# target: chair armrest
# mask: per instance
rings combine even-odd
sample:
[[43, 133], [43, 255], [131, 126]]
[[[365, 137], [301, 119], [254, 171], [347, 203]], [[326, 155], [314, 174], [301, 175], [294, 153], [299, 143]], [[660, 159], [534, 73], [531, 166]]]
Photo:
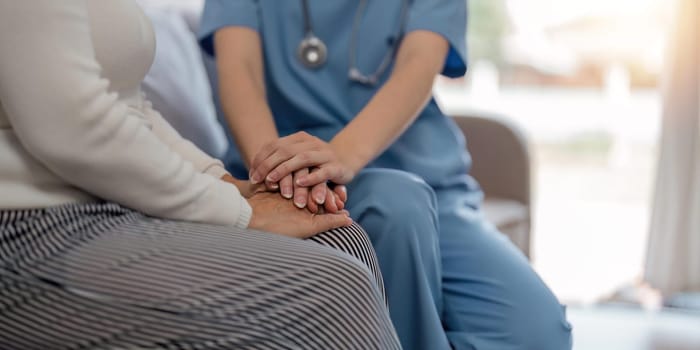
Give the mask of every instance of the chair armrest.
[[528, 143], [524, 134], [518, 127], [502, 118], [494, 116], [457, 116], [453, 118], [467, 139], [467, 147], [471, 155], [473, 162], [470, 172], [472, 176], [478, 180], [487, 196], [491, 196], [516, 200], [529, 206], [531, 201], [531, 158]]
[[480, 184], [484, 192], [487, 201], [496, 202], [513, 201], [521, 204], [525, 211], [524, 215], [520, 215], [522, 222], [518, 224], [518, 228], [512, 230], [520, 233], [507, 232], [512, 223], [503, 222], [499, 229], [508, 235], [529, 258], [530, 254], [531, 198], [531, 158], [528, 143], [524, 133], [514, 124], [500, 117], [492, 115], [466, 115], [453, 118], [465, 136], [468, 149], [472, 158], [472, 166], [470, 173]]

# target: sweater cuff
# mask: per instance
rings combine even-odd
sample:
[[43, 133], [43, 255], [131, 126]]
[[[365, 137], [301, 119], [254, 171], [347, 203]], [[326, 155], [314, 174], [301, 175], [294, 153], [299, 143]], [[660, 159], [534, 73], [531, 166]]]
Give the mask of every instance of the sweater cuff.
[[252, 208], [244, 197], [240, 195], [239, 199], [240, 203], [240, 212], [237, 220], [234, 227], [243, 228], [247, 228], [249, 224], [252, 217]]
[[205, 169], [204, 173], [214, 177], [218, 179], [221, 179], [224, 175], [229, 174], [227, 170], [224, 168], [223, 164], [218, 161], [218, 162], [213, 164], [206, 169]]

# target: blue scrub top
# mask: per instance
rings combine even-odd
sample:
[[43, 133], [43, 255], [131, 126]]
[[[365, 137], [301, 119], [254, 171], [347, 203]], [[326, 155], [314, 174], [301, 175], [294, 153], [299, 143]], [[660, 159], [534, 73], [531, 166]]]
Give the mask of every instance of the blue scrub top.
[[[267, 98], [281, 136], [304, 130], [324, 140], [330, 140], [361, 111], [389, 77], [392, 67], [385, 72], [376, 86], [367, 86], [348, 80], [349, 52], [354, 17], [359, 5], [358, 0], [308, 0], [314, 32], [328, 46], [328, 58], [324, 66], [314, 70], [306, 68], [297, 60], [297, 48], [304, 36], [302, 3], [296, 0], [207, 0], [200, 29], [200, 43], [205, 51], [214, 56], [213, 35], [218, 29], [229, 26], [243, 26], [257, 31], [262, 38]], [[369, 166], [399, 169], [417, 174], [433, 186], [448, 185], [466, 173], [470, 161], [465, 149], [463, 136], [453, 122], [442, 113], [433, 99], [405, 133]], [[463, 76], [466, 70], [466, 0], [410, 0], [405, 33], [417, 30], [428, 30], [442, 35], [450, 44], [451, 48], [442, 73], [450, 77]], [[381, 63], [399, 32], [402, 0], [369, 0], [362, 17], [357, 36], [356, 66], [365, 74], [372, 74]], [[237, 175], [247, 174], [239, 157]]]

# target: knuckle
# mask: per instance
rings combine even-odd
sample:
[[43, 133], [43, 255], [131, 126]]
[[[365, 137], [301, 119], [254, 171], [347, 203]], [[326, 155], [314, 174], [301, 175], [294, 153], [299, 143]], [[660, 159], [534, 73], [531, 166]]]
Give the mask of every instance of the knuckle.
[[272, 151], [274, 147], [274, 143], [267, 143], [262, 147], [261, 151], [265, 153], [268, 153]]
[[288, 158], [291, 154], [291, 151], [287, 148], [282, 148], [277, 151], [277, 152], [280, 156], [284, 158]]
[[267, 174], [271, 169], [271, 167], [267, 161], [263, 162], [258, 166], [258, 172], [264, 175], [265, 174]]
[[289, 137], [292, 141], [296, 142], [300, 141], [304, 139], [304, 131], [295, 133]]
[[290, 142], [293, 137], [293, 135], [286, 135], [288, 136], [279, 137], [275, 140], [271, 142], [277, 144], [279, 145], [286, 144], [287, 144]]
[[309, 152], [303, 152], [298, 155], [298, 157], [300, 161], [305, 163], [311, 160], [311, 156]]

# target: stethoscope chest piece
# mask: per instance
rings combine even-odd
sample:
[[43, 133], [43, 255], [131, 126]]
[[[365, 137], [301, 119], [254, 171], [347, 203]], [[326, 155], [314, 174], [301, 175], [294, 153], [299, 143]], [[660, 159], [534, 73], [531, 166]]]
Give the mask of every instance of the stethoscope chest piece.
[[[353, 25], [351, 34], [349, 52], [349, 70], [348, 77], [351, 81], [370, 86], [376, 85], [384, 73], [390, 66], [398, 49], [398, 42], [401, 40], [395, 40], [391, 45], [391, 49], [385, 55], [379, 67], [371, 74], [363, 74], [356, 65], [357, 45], [359, 29], [361, 18], [367, 6], [368, 0], [361, 0], [358, 6]], [[301, 0], [302, 6], [305, 36], [299, 45], [297, 51], [297, 59], [306, 67], [310, 69], [316, 69], [324, 65], [328, 58], [327, 48], [324, 42], [314, 34], [310, 11], [309, 12], [308, 0]], [[400, 21], [400, 27], [397, 38], [401, 38], [403, 34], [408, 14], [409, 0], [402, 0], [402, 5]]]
[[307, 35], [298, 47], [297, 54], [299, 61], [306, 67], [312, 69], [317, 69], [326, 63], [327, 59], [327, 49], [323, 41], [314, 35]]

